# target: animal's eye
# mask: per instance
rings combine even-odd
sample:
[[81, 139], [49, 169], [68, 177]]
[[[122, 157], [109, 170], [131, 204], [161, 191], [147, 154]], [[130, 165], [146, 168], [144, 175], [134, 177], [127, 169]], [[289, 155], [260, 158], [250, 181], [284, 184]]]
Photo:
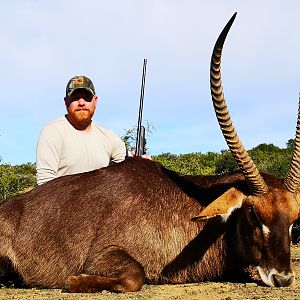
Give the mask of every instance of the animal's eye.
[[251, 217], [256, 217], [256, 213], [253, 206], [252, 205], [248, 205], [248, 212]]
[[262, 225], [262, 223], [259, 217], [256, 212], [255, 207], [254, 209], [253, 205], [248, 205], [248, 212], [250, 217], [252, 221], [256, 223], [256, 225], [261, 227]]

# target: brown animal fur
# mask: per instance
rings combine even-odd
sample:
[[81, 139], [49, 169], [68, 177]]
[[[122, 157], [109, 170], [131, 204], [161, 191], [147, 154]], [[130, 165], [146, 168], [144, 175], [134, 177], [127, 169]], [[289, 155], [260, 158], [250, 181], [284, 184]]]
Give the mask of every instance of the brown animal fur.
[[[218, 177], [193, 177], [179, 175], [151, 161], [138, 158], [130, 158], [122, 163], [102, 169], [86, 173], [62, 177], [38, 187], [27, 193], [9, 200], [0, 207], [0, 256], [10, 261], [25, 283], [30, 286], [50, 288], [63, 288], [69, 291], [98, 291], [104, 289], [120, 292], [138, 290], [146, 280], [152, 283], [173, 283], [196, 282], [207, 280], [233, 280], [239, 277], [245, 267], [258, 264], [277, 266], [282, 270], [290, 270], [290, 257], [288, 228], [298, 217], [299, 210], [294, 200], [283, 188], [279, 179], [269, 175], [263, 175], [271, 188], [270, 193], [259, 197], [249, 196], [243, 175], [239, 173]], [[243, 207], [233, 212], [225, 224], [218, 217], [203, 223], [190, 222], [205, 207], [232, 186], [246, 195]], [[273, 231], [270, 240], [276, 239], [275, 245], [265, 240], [260, 228], [248, 211], [248, 204], [253, 205], [262, 222], [272, 228], [276, 225], [278, 229]], [[274, 258], [278, 249], [287, 256], [280, 262]], [[284, 228], [284, 236], [276, 234]], [[79, 274], [93, 275], [88, 278]]]
[[[219, 177], [205, 176], [183, 176], [166, 169], [152, 161], [138, 158], [131, 158], [117, 165], [91, 172], [58, 178], [43, 185], [21, 196], [9, 200], [0, 207], [0, 268], [10, 276], [15, 271], [25, 284], [36, 287], [55, 288], [62, 287], [65, 292], [96, 292], [105, 289], [116, 292], [138, 291], [146, 281], [153, 283], [182, 283], [209, 280], [241, 280], [241, 275], [246, 268], [252, 275], [255, 266], [257, 271], [255, 276], [270, 286], [288, 286], [293, 282], [294, 276], [290, 262], [290, 227], [299, 218], [299, 193], [297, 189], [299, 160], [296, 154], [292, 160], [293, 168], [284, 184], [276, 177], [265, 174], [261, 176], [239, 140], [226, 107], [220, 78], [220, 60], [223, 44], [234, 19], [235, 14], [224, 28], [217, 41], [213, 52], [211, 64], [211, 92], [218, 120], [229, 147], [248, 180], [239, 172]], [[300, 139], [299, 133], [296, 137], [297, 145]], [[202, 222], [195, 223], [191, 219]]]

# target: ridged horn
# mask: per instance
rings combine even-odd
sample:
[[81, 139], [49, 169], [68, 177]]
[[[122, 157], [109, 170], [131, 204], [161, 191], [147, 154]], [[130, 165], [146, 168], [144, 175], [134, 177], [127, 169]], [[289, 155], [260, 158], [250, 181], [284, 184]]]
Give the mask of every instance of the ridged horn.
[[300, 181], [300, 93], [299, 95], [298, 112], [297, 123], [295, 141], [293, 153], [292, 158], [290, 165], [289, 170], [284, 181], [284, 185], [287, 189], [289, 191], [293, 193], [298, 189]]
[[221, 78], [221, 56], [224, 43], [228, 33], [233, 23], [237, 13], [235, 13], [228, 22], [219, 36], [214, 47], [211, 59], [210, 74], [210, 84], [212, 99], [216, 115], [224, 137], [231, 152], [238, 165], [242, 171], [246, 179], [252, 195], [259, 195], [267, 192], [268, 188], [254, 163], [242, 144], [233, 125], [226, 103], [224, 96]]

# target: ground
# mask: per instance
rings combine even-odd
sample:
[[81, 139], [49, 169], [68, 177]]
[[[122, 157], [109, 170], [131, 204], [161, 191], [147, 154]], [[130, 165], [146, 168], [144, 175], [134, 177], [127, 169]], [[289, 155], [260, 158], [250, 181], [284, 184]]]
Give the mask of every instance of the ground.
[[194, 299], [201, 300], [207, 299], [212, 300], [255, 299], [270, 299], [275, 300], [280, 299], [289, 300], [300, 299], [300, 246], [292, 246], [292, 261], [296, 275], [296, 280], [291, 287], [281, 288], [262, 287], [252, 283], [241, 284], [233, 283], [216, 283], [210, 282], [195, 284], [171, 285], [159, 285], [157, 286], [145, 285], [140, 292], [123, 294], [114, 294], [106, 291], [96, 294], [69, 294], [63, 293], [59, 290], [16, 289], [10, 289], [4, 288], [0, 289], [0, 300], [21, 299], [44, 300], [94, 300], [118, 300], [144, 300], [148, 299], [163, 300], [171, 299], [178, 300], [190, 300]]

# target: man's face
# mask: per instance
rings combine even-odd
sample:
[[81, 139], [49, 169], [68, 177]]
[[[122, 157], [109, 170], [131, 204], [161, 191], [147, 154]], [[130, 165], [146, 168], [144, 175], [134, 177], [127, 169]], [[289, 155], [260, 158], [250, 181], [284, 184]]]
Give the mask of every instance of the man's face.
[[97, 105], [98, 97], [93, 95], [85, 89], [79, 89], [74, 91], [70, 97], [65, 97], [65, 102], [68, 113], [68, 117], [73, 125], [74, 126], [78, 125], [80, 128], [80, 125], [89, 125], [94, 114]]

